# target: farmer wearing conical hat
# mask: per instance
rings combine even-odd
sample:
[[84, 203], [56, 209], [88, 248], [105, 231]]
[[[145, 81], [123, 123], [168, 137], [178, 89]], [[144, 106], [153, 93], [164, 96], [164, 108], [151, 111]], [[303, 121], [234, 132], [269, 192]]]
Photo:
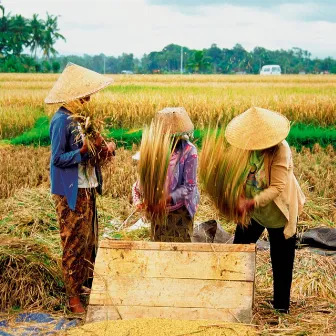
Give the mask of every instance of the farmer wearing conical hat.
[[[173, 151], [171, 154], [167, 173], [166, 182], [168, 192], [167, 205], [167, 214], [164, 225], [161, 223], [152, 223], [153, 241], [172, 242], [190, 242], [193, 230], [193, 220], [199, 201], [199, 193], [197, 185], [197, 167], [198, 157], [196, 147], [191, 143], [190, 139], [193, 135], [194, 127], [186, 111], [183, 107], [167, 107], [156, 114], [154, 121], [162, 124], [162, 132], [169, 132], [173, 138]], [[133, 186], [132, 192], [134, 205], [135, 203], [140, 209], [142, 205], [142, 198], [141, 187], [138, 180]], [[142, 160], [137, 154], [133, 159]]]
[[[65, 285], [69, 299], [70, 310], [75, 313], [81, 313], [85, 312], [79, 296], [82, 292], [84, 284], [90, 286], [97, 245], [97, 217], [95, 195], [96, 190], [101, 194], [102, 182], [100, 166], [88, 164], [89, 160], [95, 160], [94, 154], [88, 149], [88, 142], [83, 135], [78, 125], [72, 117], [72, 112], [70, 106], [81, 106], [90, 100], [90, 96], [112, 83], [112, 80], [85, 68], [69, 63], [45, 99], [46, 104], [62, 104], [52, 118], [50, 126], [51, 148], [51, 160], [50, 167], [51, 189], [55, 202], [60, 229], [61, 240], [63, 249], [62, 264]], [[101, 148], [102, 138], [98, 133], [93, 143], [97, 152]], [[106, 151], [113, 152], [116, 146], [112, 143], [108, 143]]]
[[233, 243], [240, 244], [256, 243], [266, 227], [269, 235], [271, 260], [273, 272], [274, 296], [273, 305], [275, 309], [285, 313], [289, 311], [292, 275], [295, 251], [296, 229], [298, 217], [302, 210], [305, 198], [293, 172], [293, 162], [290, 147], [285, 140], [290, 130], [290, 124], [286, 117], [278, 113], [257, 107], [253, 107], [235, 118], [228, 124], [225, 134], [227, 140], [233, 147], [251, 151], [249, 163], [249, 173], [245, 185], [245, 197], [240, 200], [239, 209], [241, 213], [251, 211], [251, 221], [247, 227], [237, 226]]

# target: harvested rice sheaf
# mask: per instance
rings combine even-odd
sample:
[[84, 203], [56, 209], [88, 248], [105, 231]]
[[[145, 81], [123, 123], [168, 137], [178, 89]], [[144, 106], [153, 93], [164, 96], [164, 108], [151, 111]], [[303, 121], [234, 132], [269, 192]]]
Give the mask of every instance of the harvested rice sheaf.
[[204, 321], [200, 320], [196, 321], [162, 319], [135, 319], [133, 320], [105, 321], [88, 324], [74, 329], [67, 332], [67, 335], [72, 335], [76, 336], [85, 335], [93, 335], [134, 336], [146, 336], [150, 335], [161, 336], [185, 336], [189, 335], [210, 336], [234, 336], [249, 336], [256, 335], [255, 329], [251, 326], [235, 323], [227, 323], [211, 321]]
[[1, 235], [0, 256], [0, 311], [9, 311], [12, 309], [30, 309], [41, 308], [53, 310], [61, 308], [65, 301], [61, 272], [56, 256], [53, 255], [47, 246], [32, 239], [20, 239], [5, 235]]
[[239, 199], [244, 195], [244, 183], [248, 174], [248, 164], [250, 156], [250, 151], [238, 149], [229, 145], [226, 141], [223, 133], [218, 133], [217, 129], [213, 132], [209, 131], [204, 141], [199, 162], [200, 174], [200, 178], [205, 190], [221, 213], [230, 221], [238, 222], [244, 225], [248, 223], [247, 214], [241, 215], [238, 210]]
[[153, 222], [165, 222], [161, 220], [166, 216], [166, 201], [167, 197], [166, 180], [172, 146], [171, 139], [169, 132], [162, 132], [162, 123], [152, 123], [149, 128], [145, 128], [143, 134], [140, 149], [140, 158], [138, 166], [138, 172], [140, 181], [140, 185], [143, 195], [144, 209], [148, 218], [151, 218]]

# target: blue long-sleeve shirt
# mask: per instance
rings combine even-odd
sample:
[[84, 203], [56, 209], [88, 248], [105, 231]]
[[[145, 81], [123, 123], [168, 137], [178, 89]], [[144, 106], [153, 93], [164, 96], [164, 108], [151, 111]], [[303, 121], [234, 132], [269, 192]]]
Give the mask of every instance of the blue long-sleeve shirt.
[[[86, 161], [90, 158], [87, 153], [83, 155], [79, 152], [83, 144], [81, 141], [75, 141], [79, 131], [73, 123], [73, 119], [69, 118], [70, 114], [64, 107], [61, 107], [55, 114], [52, 119], [50, 125], [51, 151], [50, 171], [51, 187], [51, 193], [54, 194], [66, 196], [68, 203], [70, 209], [75, 210], [78, 190], [78, 164]], [[101, 191], [101, 176], [100, 171], [97, 175], [100, 185], [99, 191]]]

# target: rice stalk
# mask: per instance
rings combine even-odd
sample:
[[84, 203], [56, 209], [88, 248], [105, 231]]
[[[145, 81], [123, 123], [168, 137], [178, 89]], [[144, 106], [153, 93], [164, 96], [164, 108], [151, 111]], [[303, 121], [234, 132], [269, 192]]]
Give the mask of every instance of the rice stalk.
[[59, 310], [65, 303], [65, 296], [58, 256], [54, 255], [46, 245], [32, 239], [22, 239], [16, 238], [6, 235], [1, 235], [0, 256], [0, 311], [6, 311], [17, 308], [28, 309], [42, 308], [52, 310]]
[[89, 103], [83, 103], [83, 104], [78, 101], [68, 103], [65, 107], [72, 112], [71, 118], [76, 129], [80, 128], [80, 131], [76, 137], [76, 142], [81, 142], [85, 138], [86, 143], [88, 147], [89, 152], [92, 156], [96, 155], [96, 150], [95, 141], [97, 137], [103, 129], [103, 122], [98, 118], [98, 114], [95, 107]]
[[73, 124], [77, 134], [75, 138], [75, 142], [82, 142], [85, 138], [85, 141], [88, 147], [88, 151], [91, 158], [86, 164], [94, 166], [98, 164], [102, 165], [108, 162], [112, 155], [107, 148], [107, 142], [103, 139], [101, 146], [99, 147], [96, 146], [96, 139], [100, 136], [104, 129], [104, 123], [100, 116], [100, 114], [97, 110], [97, 107], [91, 103], [87, 102], [82, 103], [78, 101], [67, 103], [66, 108], [73, 113], [69, 117], [73, 120]]
[[168, 194], [166, 183], [166, 179], [171, 152], [172, 144], [169, 132], [163, 133], [162, 130], [162, 123], [156, 122], [157, 123], [152, 122], [150, 126], [145, 128], [143, 134], [140, 149], [140, 158], [138, 166], [138, 171], [141, 189], [143, 194], [144, 210], [146, 213], [147, 217], [151, 219], [152, 223], [163, 223], [162, 219], [166, 218], [166, 201]]
[[230, 146], [226, 141], [223, 133], [218, 133], [218, 128], [214, 132], [208, 131], [202, 147], [199, 164], [200, 172], [200, 179], [203, 184], [205, 190], [221, 213], [230, 221], [238, 222], [246, 226], [249, 221], [246, 213], [241, 214], [238, 207], [240, 198], [244, 196], [244, 186], [249, 170], [248, 164], [250, 156], [250, 151], [243, 150]]

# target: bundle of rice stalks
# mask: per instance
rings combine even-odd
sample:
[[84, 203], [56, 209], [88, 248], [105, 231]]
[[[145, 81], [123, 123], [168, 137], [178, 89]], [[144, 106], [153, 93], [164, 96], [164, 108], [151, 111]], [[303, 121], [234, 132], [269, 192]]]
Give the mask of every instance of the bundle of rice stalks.
[[81, 142], [84, 138], [88, 147], [88, 151], [93, 158], [88, 162], [93, 166], [98, 163], [101, 164], [105, 163], [111, 156], [108, 152], [107, 147], [107, 142], [103, 139], [101, 144], [97, 148], [97, 143], [98, 139], [103, 131], [104, 121], [99, 117], [100, 113], [97, 111], [95, 106], [91, 103], [86, 102], [82, 103], [75, 101], [66, 105], [67, 109], [72, 112], [71, 118], [75, 127], [79, 129], [78, 135], [76, 137], [76, 141]]
[[172, 147], [172, 142], [169, 132], [162, 132], [162, 123], [152, 123], [149, 128], [145, 128], [143, 134], [140, 149], [140, 158], [138, 166], [138, 170], [140, 185], [143, 195], [144, 209], [148, 217], [154, 222], [161, 223], [166, 214], [166, 202], [168, 194], [166, 186], [166, 179]]
[[42, 308], [52, 310], [59, 309], [65, 304], [65, 298], [61, 273], [57, 260], [46, 245], [41, 244], [34, 240], [30, 239], [19, 239], [4, 235], [1, 236], [0, 255], [0, 310], [3, 311], [17, 308], [26, 309]]
[[239, 200], [244, 194], [244, 186], [249, 170], [249, 165], [250, 151], [242, 150], [231, 146], [227, 143], [223, 132], [218, 133], [218, 128], [213, 131], [209, 130], [204, 140], [199, 162], [199, 167], [200, 179], [206, 192], [208, 193], [218, 209], [228, 220], [238, 222], [244, 225], [248, 223], [248, 215], [239, 213]]

